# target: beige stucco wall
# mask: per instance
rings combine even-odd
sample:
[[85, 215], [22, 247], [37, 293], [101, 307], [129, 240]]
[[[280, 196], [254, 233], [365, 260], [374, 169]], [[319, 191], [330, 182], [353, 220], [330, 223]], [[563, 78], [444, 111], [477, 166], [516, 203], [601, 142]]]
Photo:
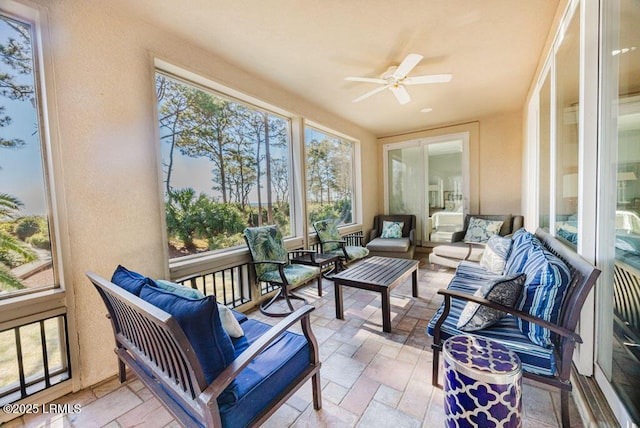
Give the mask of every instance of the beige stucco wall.
[[161, 277], [168, 271], [165, 248], [159, 153], [154, 92], [154, 58], [158, 58], [240, 91], [359, 140], [362, 147], [362, 204], [365, 222], [369, 224], [378, 204], [377, 170], [378, 154], [375, 137], [366, 131], [310, 104], [303, 99], [226, 63], [215, 55], [109, 9], [108, 2], [88, 2], [81, 0], [37, 1], [31, 5], [40, 6], [50, 26], [45, 28], [44, 49], [50, 62], [45, 69], [50, 79], [47, 93], [55, 96], [51, 106], [54, 122], [53, 151], [54, 176], [63, 232], [59, 239], [65, 268], [63, 280], [67, 292], [74, 356], [74, 384], [76, 388], [85, 387], [114, 374], [116, 370], [112, 335], [103, 304], [84, 274], [88, 269], [108, 277], [119, 263], [153, 277]]
[[504, 213], [521, 214], [522, 151], [523, 149], [522, 124], [522, 111], [514, 111], [480, 119], [479, 181], [480, 197], [480, 213], [489, 214], [499, 214]]
[[378, 211], [384, 212], [383, 154], [384, 145], [399, 143], [416, 139], [436, 137], [444, 135], [465, 132], [469, 132], [469, 163], [470, 189], [469, 212], [482, 214], [521, 213], [522, 149], [522, 110], [513, 112], [497, 114], [461, 124], [444, 126], [378, 139], [380, 177], [377, 178], [380, 191]]

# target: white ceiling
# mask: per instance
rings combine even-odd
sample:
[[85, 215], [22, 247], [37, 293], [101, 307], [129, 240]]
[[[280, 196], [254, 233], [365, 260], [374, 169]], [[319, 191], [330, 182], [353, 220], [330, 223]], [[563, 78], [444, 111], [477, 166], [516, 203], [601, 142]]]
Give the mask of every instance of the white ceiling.
[[[473, 120], [500, 112], [522, 109], [558, 4], [558, 0], [392, 0], [113, 0], [112, 4], [127, 13], [213, 52], [230, 63], [292, 92], [316, 105], [347, 119], [380, 136]], [[452, 82], [407, 87], [413, 101], [401, 106], [387, 89], [357, 104], [351, 100], [375, 87], [371, 84], [344, 81], [345, 76], [377, 77], [391, 65], [397, 64], [410, 52], [425, 56], [410, 75], [453, 73]], [[433, 108], [430, 113], [420, 113], [422, 108]]]

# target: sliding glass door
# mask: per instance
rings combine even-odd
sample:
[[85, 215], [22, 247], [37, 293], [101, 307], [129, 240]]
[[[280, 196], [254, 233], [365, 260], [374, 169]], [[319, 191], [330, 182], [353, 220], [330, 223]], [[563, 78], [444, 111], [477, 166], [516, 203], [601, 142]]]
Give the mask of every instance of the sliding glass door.
[[385, 145], [385, 178], [386, 212], [393, 214], [415, 214], [417, 219], [417, 244], [422, 245], [430, 240], [438, 225], [441, 229], [441, 236], [444, 240], [451, 232], [461, 229], [463, 215], [468, 201], [468, 164], [468, 134], [464, 133], [435, 138], [421, 139], [395, 144]]
[[602, 136], [601, 147], [603, 159], [603, 190], [601, 197], [600, 250], [603, 272], [601, 283], [597, 291], [597, 302], [599, 319], [597, 332], [598, 342], [596, 376], [622, 426], [640, 422], [640, 310], [640, 30], [637, 24], [640, 20], [640, 2], [636, 0], [616, 0], [605, 3], [604, 13], [603, 64]]

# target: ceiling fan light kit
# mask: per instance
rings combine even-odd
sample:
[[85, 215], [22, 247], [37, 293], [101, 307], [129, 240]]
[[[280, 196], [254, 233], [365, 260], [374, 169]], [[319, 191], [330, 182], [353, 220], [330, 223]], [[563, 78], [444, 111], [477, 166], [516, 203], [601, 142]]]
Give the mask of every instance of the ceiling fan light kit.
[[433, 83], [444, 83], [449, 82], [452, 78], [452, 74], [440, 74], [417, 76], [407, 76], [411, 71], [424, 57], [418, 54], [409, 54], [398, 66], [391, 66], [378, 78], [354, 77], [346, 77], [345, 80], [350, 81], [379, 84], [383, 85], [354, 99], [353, 102], [358, 102], [386, 89], [389, 89], [394, 95], [400, 104], [405, 104], [411, 101], [410, 96], [404, 85], [430, 84]]

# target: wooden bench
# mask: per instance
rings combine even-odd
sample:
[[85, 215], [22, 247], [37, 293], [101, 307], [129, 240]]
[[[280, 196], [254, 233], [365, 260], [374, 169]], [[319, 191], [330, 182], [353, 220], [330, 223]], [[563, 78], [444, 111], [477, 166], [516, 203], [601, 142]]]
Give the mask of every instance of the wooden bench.
[[[225, 420], [234, 420], [227, 412], [234, 412], [249, 421], [240, 425], [259, 426], [311, 377], [312, 381], [314, 409], [321, 409], [320, 368], [317, 343], [311, 330], [309, 314], [314, 308], [308, 305], [302, 307], [272, 327], [254, 320], [247, 320], [242, 323], [245, 327], [245, 336], [249, 336], [247, 322], [253, 323], [260, 335], [254, 334], [248, 339], [243, 336], [244, 348], [211, 384], [207, 384], [201, 364], [185, 333], [173, 316], [94, 273], [88, 271], [87, 275], [100, 294], [108, 310], [114, 333], [116, 345], [115, 352], [118, 357], [120, 382], [127, 380], [125, 366], [130, 368], [142, 382], [180, 423], [188, 427], [211, 427], [236, 426], [235, 422], [225, 424]], [[284, 369], [290, 377], [295, 377], [293, 381], [275, 391], [271, 387], [259, 389], [263, 384], [257, 385], [259, 399], [268, 400], [266, 404], [255, 411], [253, 396], [235, 406], [226, 402], [220, 406], [219, 400], [247, 366], [255, 363], [264, 352], [271, 352], [270, 361], [281, 359], [272, 373]], [[286, 357], [280, 353], [294, 340], [300, 343], [304, 337], [308, 346], [308, 355], [304, 355], [304, 346], [291, 359], [296, 359], [295, 367], [288, 367]], [[286, 330], [300, 320], [303, 336]], [[284, 342], [277, 344], [278, 339], [286, 335]], [[301, 367], [301, 361], [306, 361], [306, 366]], [[270, 367], [263, 367], [265, 372], [269, 372]]]
[[[561, 305], [557, 322], [552, 323], [511, 307], [507, 307], [473, 295], [473, 292], [461, 291], [464, 287], [455, 285], [460, 267], [448, 288], [439, 290], [438, 294], [444, 295], [444, 303], [431, 320], [428, 330], [434, 337], [432, 347], [434, 351], [432, 381], [435, 386], [438, 382], [439, 356], [444, 339], [456, 334], [464, 334], [477, 335], [497, 341], [518, 354], [523, 361], [523, 376], [559, 388], [561, 392], [561, 418], [564, 427], [569, 427], [568, 395], [572, 388], [570, 377], [575, 343], [582, 343], [581, 337], [575, 332], [582, 308], [587, 296], [598, 278], [600, 271], [570, 248], [543, 230], [538, 229], [535, 235], [545, 248], [564, 262], [569, 269], [571, 277]], [[467, 333], [456, 330], [456, 322], [466, 301], [476, 302], [481, 305], [500, 310], [514, 317], [503, 318], [503, 322], [482, 330]], [[548, 329], [551, 333], [552, 349], [535, 345], [519, 331], [513, 320], [518, 318]], [[551, 374], [543, 375], [544, 370], [549, 370]], [[457, 300], [455, 310], [453, 300]], [[474, 281], [481, 283], [483, 278]]]

